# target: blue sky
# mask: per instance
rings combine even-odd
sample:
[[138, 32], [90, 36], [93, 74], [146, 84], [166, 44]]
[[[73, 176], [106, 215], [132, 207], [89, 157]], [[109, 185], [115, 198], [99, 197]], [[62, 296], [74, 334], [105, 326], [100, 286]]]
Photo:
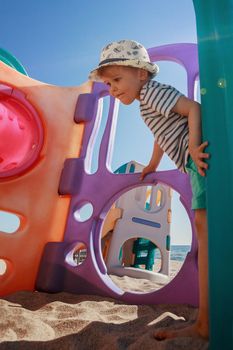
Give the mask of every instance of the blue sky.
[[[111, 41], [130, 38], [140, 42], [147, 48], [171, 43], [188, 42], [196, 43], [196, 30], [194, 10], [192, 0], [144, 0], [144, 2], [138, 0], [130, 1], [120, 0], [113, 2], [102, 0], [97, 1], [85, 0], [39, 0], [4, 1], [0, 0], [0, 21], [1, 25], [0, 46], [14, 55], [23, 65], [31, 77], [47, 83], [64, 86], [72, 86], [79, 85], [86, 81], [90, 70], [94, 68], [98, 62], [101, 48]], [[145, 164], [149, 161], [153, 145], [153, 139], [151, 133], [146, 127], [140, 118], [138, 107], [138, 101], [129, 106], [120, 106], [119, 118], [112, 164], [113, 169], [124, 163], [133, 159]], [[186, 94], [185, 75], [183, 69], [173, 63], [159, 63], [160, 69], [158, 80], [175, 86]], [[174, 241], [178, 243], [187, 243], [189, 225], [182, 208], [175, 202], [175, 207], [173, 208], [174, 230], [177, 234]], [[173, 163], [165, 156], [159, 169], [166, 170], [174, 167]], [[10, 224], [8, 219], [4, 223]]]

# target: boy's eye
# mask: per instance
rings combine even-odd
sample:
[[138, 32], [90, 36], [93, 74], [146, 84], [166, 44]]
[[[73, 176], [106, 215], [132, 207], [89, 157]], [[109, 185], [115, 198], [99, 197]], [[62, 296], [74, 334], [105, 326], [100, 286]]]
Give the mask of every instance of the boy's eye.
[[119, 77], [118, 77], [114, 79], [115, 82], [119, 82], [121, 78]]

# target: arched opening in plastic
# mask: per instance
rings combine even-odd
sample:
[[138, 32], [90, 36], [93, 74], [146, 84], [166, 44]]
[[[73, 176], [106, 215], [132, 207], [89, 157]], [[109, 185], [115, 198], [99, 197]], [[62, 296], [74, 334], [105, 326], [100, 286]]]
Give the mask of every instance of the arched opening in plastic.
[[[139, 237], [135, 237], [124, 242], [119, 252], [119, 263], [126, 268], [131, 267], [141, 270], [145, 270], [157, 273], [159, 273], [162, 267], [162, 258], [160, 249], [149, 240]], [[147, 277], [136, 277], [136, 272], [134, 277], [118, 276], [114, 274], [110, 275], [111, 280], [121, 289], [126, 292], [136, 292], [143, 293], [152, 292], [161, 288], [168, 282], [164, 283], [155, 283], [154, 281], [150, 281]]]
[[0, 84], [0, 137], [1, 141], [0, 146], [0, 179], [8, 178], [9, 177], [19, 175], [24, 172], [33, 165], [38, 158], [43, 144], [43, 130], [41, 121], [37, 112], [27, 100], [21, 91], [4, 84]]

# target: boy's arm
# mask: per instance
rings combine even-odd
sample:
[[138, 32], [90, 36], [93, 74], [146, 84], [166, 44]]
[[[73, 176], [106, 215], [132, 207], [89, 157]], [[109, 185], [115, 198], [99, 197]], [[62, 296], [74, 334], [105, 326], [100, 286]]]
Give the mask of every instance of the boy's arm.
[[189, 132], [189, 152], [191, 156], [197, 167], [198, 171], [200, 175], [205, 176], [205, 170], [208, 169], [208, 164], [202, 160], [209, 158], [209, 154], [203, 152], [206, 146], [207, 148], [208, 142], [200, 143], [202, 142], [201, 113], [201, 109], [199, 103], [185, 97], [181, 96], [178, 100], [176, 104], [172, 109], [172, 111], [181, 115], [188, 118]]
[[146, 175], [151, 172], [154, 172], [157, 168], [160, 162], [164, 152], [157, 143], [155, 140], [154, 144], [153, 151], [150, 162], [149, 163], [143, 170], [140, 177], [140, 180], [143, 180]]

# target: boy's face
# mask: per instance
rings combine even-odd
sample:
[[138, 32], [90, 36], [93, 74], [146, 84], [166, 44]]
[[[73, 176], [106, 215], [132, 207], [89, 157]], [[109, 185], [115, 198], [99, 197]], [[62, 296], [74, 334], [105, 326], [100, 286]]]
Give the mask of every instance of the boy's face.
[[142, 87], [148, 79], [148, 75], [147, 71], [137, 68], [121, 66], [113, 65], [112, 66], [108, 66], [103, 69], [101, 73], [101, 78], [110, 88], [110, 94], [114, 97], [119, 99], [123, 104], [127, 105], [132, 103], [135, 99], [139, 99], [140, 93]]

